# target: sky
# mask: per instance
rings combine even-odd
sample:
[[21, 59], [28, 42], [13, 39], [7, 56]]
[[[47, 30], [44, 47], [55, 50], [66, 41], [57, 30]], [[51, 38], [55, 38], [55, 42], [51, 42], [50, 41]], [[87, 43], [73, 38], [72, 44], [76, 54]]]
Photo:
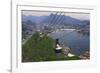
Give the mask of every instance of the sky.
[[[62, 13], [62, 15], [65, 14], [66, 16], [70, 16], [70, 17], [82, 20], [89, 20], [90, 18], [90, 14], [89, 13], [85, 13], [73, 12], [75, 13], [71, 12], [64, 12], [66, 13]], [[26, 11], [22, 11], [22, 15], [30, 16], [28, 15], [35, 16], [49, 16], [51, 13], [56, 14], [56, 12], [50, 12], [38, 11], [28, 11], [24, 10]], [[59, 12], [58, 15], [60, 14]]]

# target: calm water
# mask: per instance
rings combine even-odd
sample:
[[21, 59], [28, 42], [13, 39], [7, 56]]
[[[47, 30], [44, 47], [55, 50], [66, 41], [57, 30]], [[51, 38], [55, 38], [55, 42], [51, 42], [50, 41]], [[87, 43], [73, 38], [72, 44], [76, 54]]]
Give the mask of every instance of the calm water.
[[90, 46], [89, 43], [90, 45], [90, 40], [89, 35], [84, 35], [80, 33], [76, 32], [78, 31], [68, 30], [64, 30], [66, 31], [59, 31], [50, 33], [50, 34], [48, 35], [54, 39], [59, 38], [59, 42], [62, 43], [63, 43], [64, 46], [67, 46], [71, 48], [72, 52], [73, 53], [77, 55], [79, 55], [83, 53], [88, 50], [89, 50]]

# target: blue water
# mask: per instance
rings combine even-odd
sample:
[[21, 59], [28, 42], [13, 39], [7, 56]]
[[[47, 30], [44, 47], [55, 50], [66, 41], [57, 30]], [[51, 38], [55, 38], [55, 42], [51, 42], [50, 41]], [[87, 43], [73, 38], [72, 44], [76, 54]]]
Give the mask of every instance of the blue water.
[[82, 54], [83, 53], [88, 50], [91, 50], [89, 49], [90, 47], [90, 39], [89, 35], [84, 35], [81, 33], [76, 32], [78, 31], [67, 30], [65, 31], [54, 32], [48, 35], [54, 39], [59, 38], [59, 42], [63, 44], [65, 46], [69, 46], [67, 47], [71, 48], [72, 53], [78, 55]]

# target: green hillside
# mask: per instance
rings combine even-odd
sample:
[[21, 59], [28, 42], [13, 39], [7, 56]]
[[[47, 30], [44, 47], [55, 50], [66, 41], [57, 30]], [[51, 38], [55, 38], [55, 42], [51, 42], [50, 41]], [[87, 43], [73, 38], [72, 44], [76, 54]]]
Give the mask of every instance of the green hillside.
[[49, 37], [44, 34], [41, 35], [44, 37], [40, 37], [40, 35], [38, 32], [36, 33], [23, 45], [22, 46], [22, 62], [29, 62], [44, 61], [48, 61], [63, 60], [76, 60], [80, 58], [76, 56], [74, 57], [66, 57], [66, 58], [62, 55], [61, 54], [58, 58], [56, 55], [54, 51], [54, 40], [53, 39]]

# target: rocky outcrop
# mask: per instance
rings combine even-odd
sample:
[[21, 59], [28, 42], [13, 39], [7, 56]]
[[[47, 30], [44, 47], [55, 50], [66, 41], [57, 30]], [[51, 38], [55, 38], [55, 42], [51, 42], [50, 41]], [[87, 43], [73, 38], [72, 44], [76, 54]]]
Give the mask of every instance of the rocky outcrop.
[[90, 53], [91, 52], [87, 51], [79, 56], [81, 60], [82, 59], [85, 60], [88, 59], [86, 60], [90, 59]]
[[62, 53], [67, 56], [68, 56], [69, 51], [70, 53], [70, 48], [68, 47], [63, 47], [62, 49]]

